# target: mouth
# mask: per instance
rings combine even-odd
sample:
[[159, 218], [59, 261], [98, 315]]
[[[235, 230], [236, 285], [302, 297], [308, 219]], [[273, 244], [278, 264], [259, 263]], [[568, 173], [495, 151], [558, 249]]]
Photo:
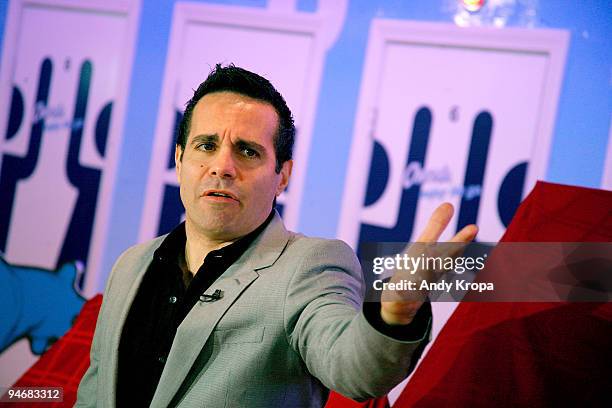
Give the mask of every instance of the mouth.
[[228, 191], [224, 190], [207, 190], [201, 195], [204, 197], [210, 198], [219, 201], [232, 201], [239, 202], [238, 198], [232, 193]]

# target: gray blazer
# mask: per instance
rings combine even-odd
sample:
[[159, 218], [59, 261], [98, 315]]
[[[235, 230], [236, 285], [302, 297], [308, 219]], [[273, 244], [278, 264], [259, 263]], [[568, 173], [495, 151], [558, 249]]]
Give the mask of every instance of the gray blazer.
[[[407, 376], [412, 353], [421, 342], [399, 342], [376, 331], [360, 312], [364, 289], [360, 265], [352, 249], [341, 241], [310, 238], [286, 230], [278, 214], [251, 246], [205, 293], [210, 294], [219, 288], [225, 294], [221, 300], [207, 303], [197, 302], [179, 327], [150, 407], [168, 406], [217, 408], [226, 407], [322, 407], [331, 388], [351, 398], [360, 399], [383, 395]], [[159, 237], [149, 242], [132, 247], [122, 254], [114, 266], [108, 281], [91, 348], [91, 363], [79, 386], [76, 407], [114, 407], [120, 334], [131, 304], [154, 253], [165, 237]]]

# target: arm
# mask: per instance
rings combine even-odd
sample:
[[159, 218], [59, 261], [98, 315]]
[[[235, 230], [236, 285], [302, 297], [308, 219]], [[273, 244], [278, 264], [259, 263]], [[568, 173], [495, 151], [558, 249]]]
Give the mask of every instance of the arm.
[[289, 285], [284, 309], [287, 338], [292, 347], [302, 358], [311, 373], [327, 387], [355, 399], [360, 399], [383, 395], [405, 378], [413, 365], [413, 356], [423, 350], [421, 344], [426, 341], [432, 317], [427, 315], [426, 329], [418, 339], [399, 340], [377, 331], [362, 312], [363, 284], [359, 262], [350, 247], [340, 241], [318, 241], [302, 255], [302, 262], [296, 269]]
[[[285, 310], [285, 326], [289, 343], [300, 355], [310, 371], [326, 386], [354, 399], [373, 397], [383, 395], [408, 376], [421, 354], [428, 340], [431, 327], [431, 305], [420, 300], [397, 298], [396, 293], [382, 293], [382, 302], [374, 307], [367, 303], [362, 311], [363, 285], [360, 265], [351, 249], [340, 241], [319, 241], [317, 245], [300, 254], [302, 261], [295, 272], [288, 289]], [[453, 207], [449, 204], [443, 204], [434, 211], [418, 242], [431, 243], [437, 241], [452, 217]], [[451, 242], [466, 243], [472, 240], [478, 231], [476, 226], [468, 225], [452, 238]], [[390, 280], [397, 281], [406, 278], [397, 272]], [[420, 271], [421, 276], [426, 276], [429, 271]]]

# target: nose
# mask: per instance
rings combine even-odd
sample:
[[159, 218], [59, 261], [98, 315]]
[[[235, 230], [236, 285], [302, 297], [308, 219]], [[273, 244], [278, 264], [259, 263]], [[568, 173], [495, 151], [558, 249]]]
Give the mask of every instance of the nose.
[[214, 156], [213, 161], [209, 168], [209, 175], [214, 176], [221, 178], [233, 179], [236, 175], [236, 164], [232, 152], [230, 148], [222, 147], [217, 152]]

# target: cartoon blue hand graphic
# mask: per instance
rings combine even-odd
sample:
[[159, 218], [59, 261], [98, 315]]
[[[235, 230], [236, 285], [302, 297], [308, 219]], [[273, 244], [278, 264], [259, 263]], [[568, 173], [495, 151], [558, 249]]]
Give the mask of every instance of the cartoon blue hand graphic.
[[12, 265], [9, 264], [0, 256], [0, 312], [2, 316], [0, 320], [0, 353], [15, 342], [24, 337], [29, 339], [32, 352], [39, 355], [43, 353], [52, 343], [60, 337], [71, 327], [73, 320], [79, 312], [85, 300], [80, 296], [74, 288], [74, 284], [78, 271], [77, 265], [73, 263], [64, 264], [56, 271]]

